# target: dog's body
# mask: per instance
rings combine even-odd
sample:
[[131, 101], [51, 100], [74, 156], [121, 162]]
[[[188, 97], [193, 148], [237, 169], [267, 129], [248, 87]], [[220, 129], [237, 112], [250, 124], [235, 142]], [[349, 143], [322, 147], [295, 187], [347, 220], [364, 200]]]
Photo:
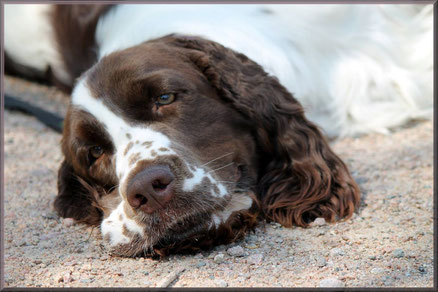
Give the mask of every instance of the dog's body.
[[[413, 118], [430, 118], [432, 114], [432, 5], [120, 5], [110, 8], [103, 6], [72, 11], [59, 10], [54, 30], [48, 16], [52, 8], [46, 5], [24, 8], [20, 5], [6, 5], [6, 12], [5, 50], [17, 63], [45, 72], [49, 65], [55, 78], [68, 86], [72, 86], [76, 78], [93, 64], [95, 60], [114, 51], [130, 47], [145, 41], [173, 33], [198, 36], [214, 41], [245, 55], [263, 67], [265, 71], [275, 76], [304, 106], [307, 116], [325, 130], [326, 134], [332, 137], [368, 133], [372, 131], [384, 132]], [[78, 23], [75, 28], [67, 22], [75, 16]], [[92, 55], [93, 50], [97, 51], [97, 56]], [[59, 51], [56, 42], [61, 42]], [[94, 36], [85, 36], [85, 32]]]
[[[308, 121], [298, 100], [304, 105], [307, 117], [320, 126], [332, 137], [386, 130], [410, 119], [430, 117], [432, 112], [432, 33], [431, 6], [243, 5], [119, 5], [114, 7], [97, 6], [85, 8], [39, 6], [28, 10], [41, 15], [50, 12], [52, 19], [41, 17], [35, 27], [46, 27], [42, 44], [21, 48], [24, 38], [15, 37], [12, 27], [15, 20], [19, 32], [21, 7], [6, 7], [5, 46], [10, 68], [20, 71], [20, 66], [49, 74], [56, 83], [69, 87], [79, 75], [72, 94], [72, 103], [66, 118], [63, 141], [64, 162], [59, 172], [59, 193], [55, 205], [60, 215], [99, 224], [104, 213], [101, 229], [105, 240], [114, 252], [125, 255], [153, 252], [161, 253], [206, 247], [235, 240], [255, 225], [257, 213], [288, 226], [294, 224], [305, 226], [316, 217], [323, 217], [330, 221], [351, 215], [359, 200], [359, 192], [344, 163], [334, 154], [316, 126]], [[37, 58], [38, 53], [45, 52], [48, 58]]]

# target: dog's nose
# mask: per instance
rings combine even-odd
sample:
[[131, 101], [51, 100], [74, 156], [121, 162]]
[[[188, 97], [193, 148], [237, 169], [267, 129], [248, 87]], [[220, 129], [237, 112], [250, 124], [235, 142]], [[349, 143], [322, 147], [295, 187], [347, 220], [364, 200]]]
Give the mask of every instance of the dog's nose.
[[133, 208], [142, 210], [142, 211], [150, 214], [163, 207], [173, 198], [174, 194], [174, 176], [168, 166], [160, 165], [149, 167], [136, 174], [130, 182], [127, 191], [127, 198], [128, 202]]

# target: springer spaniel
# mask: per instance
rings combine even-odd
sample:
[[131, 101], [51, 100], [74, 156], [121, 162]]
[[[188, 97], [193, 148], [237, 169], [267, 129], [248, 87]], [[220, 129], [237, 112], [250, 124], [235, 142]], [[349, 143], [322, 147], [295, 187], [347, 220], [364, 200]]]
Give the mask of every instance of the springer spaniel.
[[330, 136], [352, 135], [374, 131], [384, 131], [413, 118], [429, 117], [432, 110], [431, 86], [432, 70], [431, 6], [297, 5], [64, 5], [58, 6], [5, 4], [5, 42], [7, 70], [11, 72], [40, 74], [64, 89], [73, 86], [71, 103], [65, 118], [62, 146], [65, 159], [60, 168], [55, 208], [61, 216], [100, 226], [104, 241], [112, 253], [127, 256], [193, 251], [238, 240], [261, 219], [276, 221], [285, 226], [306, 226], [319, 216], [330, 222], [351, 216], [360, 201], [359, 189], [342, 160], [332, 150], [317, 124]]

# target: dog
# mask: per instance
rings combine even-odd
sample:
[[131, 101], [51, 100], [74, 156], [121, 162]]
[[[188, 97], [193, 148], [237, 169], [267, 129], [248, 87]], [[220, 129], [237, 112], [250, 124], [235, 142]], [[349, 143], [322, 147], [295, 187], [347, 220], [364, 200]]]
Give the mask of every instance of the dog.
[[261, 220], [275, 221], [285, 226], [307, 226], [319, 216], [330, 222], [350, 217], [360, 204], [360, 192], [345, 163], [331, 150], [327, 138], [356, 135], [376, 131], [385, 133], [411, 119], [430, 118], [432, 111], [432, 5], [323, 5], [14, 5], [5, 7], [5, 58], [7, 72], [49, 80], [60, 88], [71, 92], [71, 100], [65, 120], [61, 147], [65, 158], [58, 173], [58, 194], [53, 205], [60, 216], [99, 226], [105, 243], [111, 253], [124, 256], [149, 255], [165, 256], [171, 253], [194, 252], [239, 240]]

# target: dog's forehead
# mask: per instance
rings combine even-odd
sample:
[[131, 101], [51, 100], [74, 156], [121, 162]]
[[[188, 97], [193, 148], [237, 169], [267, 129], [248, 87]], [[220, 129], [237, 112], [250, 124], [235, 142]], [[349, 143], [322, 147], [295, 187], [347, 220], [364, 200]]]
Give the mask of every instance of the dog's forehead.
[[163, 134], [158, 131], [154, 130], [152, 125], [145, 125], [145, 123], [141, 123], [135, 124], [131, 121], [127, 121], [121, 116], [115, 113], [103, 102], [102, 97], [96, 96], [93, 93], [89, 88], [86, 78], [82, 78], [78, 83], [72, 93], [72, 98], [71, 103], [73, 107], [83, 110], [94, 116], [99, 123], [101, 123], [110, 135], [114, 142], [119, 142], [129, 140], [133, 137], [140, 138], [152, 137], [156, 140], [161, 142], [161, 144], [166, 144], [170, 143], [169, 139]]
[[116, 74], [124, 74], [124, 79], [132, 79], [141, 78], [146, 72], [166, 68], [176, 71], [190, 71], [191, 67], [187, 61], [190, 59], [187, 55], [186, 50], [170, 45], [164, 41], [154, 40], [119, 51], [114, 52], [101, 58], [92, 71], [91, 74], [98, 79], [109, 79], [113, 78], [113, 81], [121, 81], [116, 79], [120, 77]]

